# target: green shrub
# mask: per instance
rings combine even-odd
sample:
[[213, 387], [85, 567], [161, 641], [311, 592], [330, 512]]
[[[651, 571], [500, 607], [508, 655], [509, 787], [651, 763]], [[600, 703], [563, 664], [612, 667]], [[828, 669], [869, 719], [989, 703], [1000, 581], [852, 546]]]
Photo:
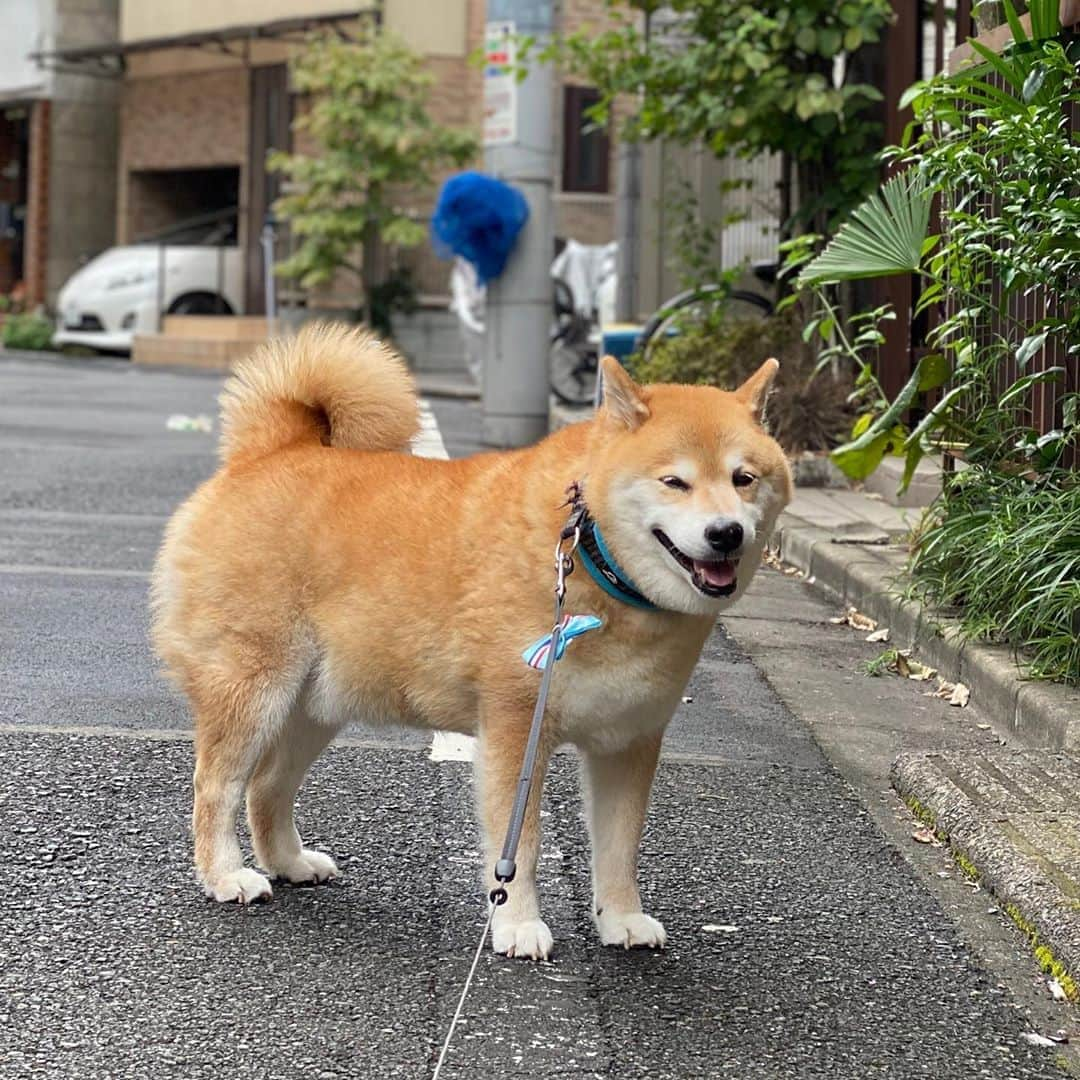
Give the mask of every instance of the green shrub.
[[972, 467], [949, 478], [934, 517], [916, 539], [913, 575], [925, 599], [957, 608], [963, 632], [1026, 650], [1030, 676], [1080, 683], [1080, 477], [1073, 476], [1061, 485]]
[[698, 325], [684, 327], [684, 332], [654, 345], [647, 359], [637, 353], [628, 361], [631, 372], [640, 382], [669, 382], [734, 388], [770, 357], [776, 357], [781, 365], [767, 409], [767, 421], [771, 432], [788, 454], [829, 450], [847, 437], [854, 416], [847, 400], [851, 390], [851, 381], [827, 371], [815, 373], [815, 358], [802, 340], [797, 322], [790, 314], [758, 319], [709, 319]]
[[[905, 145], [889, 153], [902, 169], [854, 213], [821, 254], [803, 267], [798, 283], [817, 297], [821, 309], [806, 330], [825, 341], [824, 355], [853, 363], [862, 413], [849, 443], [834, 452], [834, 461], [855, 480], [869, 475], [891, 445], [905, 452], [905, 488], [922, 454], [947, 449], [963, 458], [965, 469], [947, 482], [914, 544], [910, 571], [924, 599], [956, 610], [964, 634], [1009, 644], [1019, 652], [1030, 676], [1080, 683], [1080, 473], [1071, 467], [1080, 439], [1080, 399], [1074, 381], [1080, 333], [1080, 200], [1077, 196], [1080, 150], [1072, 119], [1080, 102], [1080, 71], [1074, 46], [1059, 37], [1058, 0], [1030, 0], [1030, 40], [1010, 0], [1002, 0], [1015, 44], [998, 54], [973, 41], [982, 63], [917, 85], [907, 92], [916, 117]], [[844, 320], [836, 302], [838, 283], [910, 273], [920, 278], [914, 316], [936, 307], [922, 357], [905, 386], [889, 398], [876, 378], [873, 359], [884, 338], [878, 323], [891, 314], [884, 308]], [[1064, 384], [1056, 417], [1045, 431], [1040, 399], [1050, 383]], [[811, 240], [790, 246], [789, 266], [805, 257]]]
[[7, 348], [26, 350], [47, 350], [51, 347], [53, 332], [52, 322], [39, 315], [30, 313], [10, 315], [5, 321], [2, 330], [2, 341]]

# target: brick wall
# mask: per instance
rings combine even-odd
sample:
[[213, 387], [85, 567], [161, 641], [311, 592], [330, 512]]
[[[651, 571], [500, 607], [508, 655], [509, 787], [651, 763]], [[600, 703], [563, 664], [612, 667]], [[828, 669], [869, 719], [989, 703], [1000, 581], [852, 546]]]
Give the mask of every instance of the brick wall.
[[249, 128], [249, 77], [246, 68], [238, 68], [127, 80], [122, 97], [118, 233], [122, 243], [135, 234], [135, 213], [130, 176], [131, 171], [191, 168], [232, 165], [240, 168], [241, 229], [243, 225]]
[[[620, 110], [616, 108], [616, 121], [610, 133], [609, 193], [602, 195], [562, 191], [562, 148], [564, 144], [563, 124], [564, 120], [562, 86], [567, 85], [586, 85], [587, 81], [578, 77], [564, 77], [557, 88], [555, 107], [556, 154], [554, 184], [554, 226], [557, 235], [589, 244], [602, 244], [614, 240], [615, 228], [616, 130]], [[605, 0], [565, 0], [562, 6], [559, 28], [562, 33], [599, 32], [615, 25]]]

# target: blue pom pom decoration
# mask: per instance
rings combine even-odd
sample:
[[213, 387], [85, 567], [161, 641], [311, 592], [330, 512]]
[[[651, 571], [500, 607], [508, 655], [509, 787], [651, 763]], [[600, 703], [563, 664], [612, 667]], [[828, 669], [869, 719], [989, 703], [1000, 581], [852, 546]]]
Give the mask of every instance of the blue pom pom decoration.
[[479, 172], [469, 171], [450, 177], [443, 185], [431, 222], [432, 239], [436, 253], [443, 259], [459, 254], [476, 268], [479, 283], [485, 284], [501, 274], [519, 233], [528, 218], [529, 210], [525, 199], [519, 191], [500, 180]]

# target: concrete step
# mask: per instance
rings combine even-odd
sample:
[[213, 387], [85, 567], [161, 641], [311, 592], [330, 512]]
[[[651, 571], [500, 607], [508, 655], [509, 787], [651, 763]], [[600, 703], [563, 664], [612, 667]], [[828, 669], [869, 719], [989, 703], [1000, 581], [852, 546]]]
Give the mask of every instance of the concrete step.
[[893, 768], [893, 784], [914, 812], [948, 842], [959, 864], [975, 882], [992, 892], [999, 904], [1029, 938], [1041, 967], [1075, 1001], [1080, 992], [1080, 757], [1063, 751], [999, 749], [900, 755]]

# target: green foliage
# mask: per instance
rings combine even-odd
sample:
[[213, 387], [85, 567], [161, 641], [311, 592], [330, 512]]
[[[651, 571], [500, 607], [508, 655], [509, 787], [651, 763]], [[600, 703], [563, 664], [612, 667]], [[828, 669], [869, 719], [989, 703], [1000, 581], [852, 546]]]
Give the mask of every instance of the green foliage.
[[682, 333], [660, 342], [651, 349], [648, 358], [636, 353], [628, 364], [635, 378], [643, 382], [671, 382], [734, 388], [771, 356], [779, 358], [781, 365], [767, 409], [770, 432], [789, 454], [830, 449], [844, 437], [851, 423], [850, 380], [816, 368], [814, 355], [801, 339], [797, 320], [790, 315], [748, 319], [724, 318], [722, 310], [700, 324], [684, 327]]
[[358, 42], [342, 40], [333, 35], [315, 35], [293, 61], [291, 73], [296, 90], [307, 96], [307, 106], [293, 122], [294, 133], [305, 133], [318, 149], [312, 154], [272, 152], [267, 165], [287, 177], [286, 193], [275, 203], [275, 211], [289, 222], [298, 245], [292, 255], [278, 266], [278, 273], [297, 279], [304, 288], [327, 283], [343, 267], [360, 277], [367, 306], [375, 303], [374, 245], [378, 242], [393, 249], [416, 246], [426, 238], [426, 227], [420, 215], [407, 208], [408, 195], [431, 185], [435, 169], [466, 163], [477, 151], [471, 134], [439, 126], [431, 118], [427, 108], [432, 76], [423, 70], [420, 58], [393, 34], [379, 33]]
[[[615, 27], [600, 33], [589, 27], [562, 37], [541, 54], [596, 85], [603, 96], [593, 115], [601, 123], [611, 122], [616, 97], [629, 94], [640, 107], [625, 118], [620, 135], [630, 139], [670, 139], [683, 143], [702, 142], [717, 155], [729, 153], [749, 158], [765, 152], [784, 153], [796, 166], [799, 201], [794, 223], [823, 231], [829, 221], [858, 202], [876, 180], [880, 126], [868, 117], [867, 106], [881, 99], [876, 87], [855, 79], [850, 58], [865, 43], [876, 42], [892, 17], [889, 0], [761, 0], [673, 0], [646, 34], [642, 15], [654, 16], [660, 6], [655, 0], [606, 0]], [[838, 85], [833, 78], [837, 61], [843, 74]]]
[[53, 327], [51, 322], [38, 314], [32, 313], [10, 314], [3, 323], [2, 332], [2, 341], [6, 348], [39, 351], [49, 349], [52, 343]]
[[[800, 281], [820, 303], [817, 324], [835, 356], [852, 362], [867, 393], [866, 411], [834, 458], [851, 477], [867, 475], [891, 446], [906, 455], [905, 486], [925, 451], [948, 446], [966, 466], [948, 481], [931, 517], [914, 542], [911, 570], [917, 591], [928, 601], [956, 607], [964, 633], [1007, 643], [1026, 654], [1032, 676], [1080, 682], [1080, 473], [1060, 466], [1063, 451], [1080, 441], [1080, 394], [1064, 395], [1057, 428], [1042, 432], [1034, 426], [1034, 399], [1044, 384], [1065, 376], [1060, 364], [1031, 371], [1033, 358], [1050, 345], [1075, 365], [1080, 349], [1080, 144], [1069, 123], [1080, 105], [1078, 60], [1057, 38], [1057, 0], [1034, 0], [1030, 8], [1036, 40], [1028, 41], [1009, 1], [1004, 7], [1016, 44], [999, 56], [973, 42], [980, 63], [956, 75], [919, 84], [907, 94], [918, 124], [892, 156], [906, 173], [892, 183], [886, 202], [857, 212], [820, 258], [806, 266], [806, 245], [791, 247], [790, 262], [804, 267]], [[874, 333], [884, 310], [862, 314], [862, 330], [837, 318], [829, 283], [910, 270], [921, 280], [915, 315], [937, 305], [941, 315], [926, 338], [929, 350], [899, 394], [888, 401], [873, 376]], [[940, 198], [941, 237], [925, 237], [925, 206], [931, 195]]]
[[851, 214], [825, 249], [802, 270], [798, 280], [800, 285], [911, 273], [918, 270], [922, 261], [933, 195], [924, 177], [917, 172], [897, 174], [882, 187], [880, 194], [873, 194]]
[[[1068, 111], [1080, 105], [1080, 81], [1075, 60], [1057, 40], [1021, 42], [1009, 52], [957, 76], [922, 83], [909, 94], [921, 128], [909, 145], [893, 152], [906, 172], [885, 186], [889, 213], [878, 196], [857, 211], [819, 257], [803, 269], [798, 281], [815, 291], [836, 346], [853, 361], [862, 379], [873, 382], [871, 334], [840, 340], [844, 331], [829, 301], [828, 283], [914, 270], [922, 281], [916, 314], [947, 299], [948, 305], [927, 339], [931, 350], [893, 401], [876, 400], [868, 426], [836, 454], [837, 463], [856, 479], [866, 475], [881, 460], [877, 450], [888, 432], [906, 456], [905, 483], [923, 454], [934, 446], [959, 445], [971, 465], [1041, 476], [1054, 471], [1065, 448], [1080, 439], [1075, 395], [1066, 398], [1060, 427], [1043, 434], [1031, 425], [1032, 400], [1042, 384], [1063, 378], [1060, 365], [1032, 373], [1027, 369], [1034, 354], [1056, 342], [1071, 358], [1080, 353], [1080, 212], [1075, 178], [1080, 175], [1080, 144], [1069, 130]], [[942, 236], [926, 236], [928, 202], [936, 195], [941, 197]], [[1017, 302], [1036, 290], [1054, 303], [1036, 306]], [[921, 418], [910, 430], [901, 425], [912, 406], [920, 406]], [[1008, 362], [1014, 362], [1019, 377], [1005, 383], [1000, 375]], [[1050, 25], [1048, 12], [1039, 14], [1039, 25]]]
[[1021, 648], [1029, 655], [1031, 676], [1080, 683], [1080, 483], [1075, 475], [1034, 483], [1020, 476], [969, 468], [951, 478], [931, 526], [921, 531], [914, 554], [915, 582], [924, 597], [937, 603], [956, 606], [963, 631]]

